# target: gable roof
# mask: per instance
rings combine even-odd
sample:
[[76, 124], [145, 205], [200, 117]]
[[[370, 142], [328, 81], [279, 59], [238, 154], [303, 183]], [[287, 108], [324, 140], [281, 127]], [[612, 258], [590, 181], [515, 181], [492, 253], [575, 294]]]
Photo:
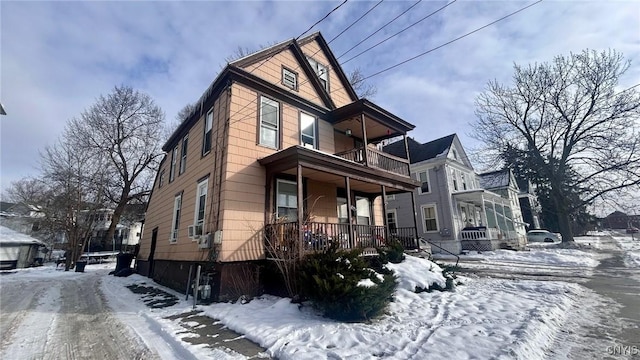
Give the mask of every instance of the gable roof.
[[[411, 138], [407, 138], [407, 142], [409, 150], [409, 155], [410, 163], [416, 163], [435, 158], [440, 155], [447, 152], [451, 146], [456, 135], [457, 134], [452, 134], [423, 144], [421, 144]], [[383, 147], [383, 151], [395, 156], [403, 158], [406, 158], [405, 153], [405, 146], [403, 141], [398, 141]]]
[[485, 189], [492, 189], [505, 187], [509, 186], [510, 181], [509, 170], [505, 169], [479, 174], [479, 178], [480, 186]]

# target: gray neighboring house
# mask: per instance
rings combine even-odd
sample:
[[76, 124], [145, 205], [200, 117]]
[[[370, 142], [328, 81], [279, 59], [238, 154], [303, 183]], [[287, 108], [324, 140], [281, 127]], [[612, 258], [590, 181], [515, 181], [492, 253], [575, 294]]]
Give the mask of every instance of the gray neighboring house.
[[[464, 250], [486, 251], [501, 248], [522, 249], [526, 240], [519, 206], [500, 194], [483, 188], [480, 184], [480, 178], [475, 172], [457, 135], [454, 134], [422, 144], [410, 138], [406, 139], [409, 151], [411, 175], [421, 183], [415, 194], [416, 201], [413, 209], [410, 193], [387, 196], [387, 219], [390, 227], [404, 228], [413, 223], [413, 211], [418, 215], [418, 235], [433, 244], [433, 253], [443, 252], [460, 253]], [[404, 157], [404, 142], [400, 141], [385, 146], [383, 151], [399, 157]]]

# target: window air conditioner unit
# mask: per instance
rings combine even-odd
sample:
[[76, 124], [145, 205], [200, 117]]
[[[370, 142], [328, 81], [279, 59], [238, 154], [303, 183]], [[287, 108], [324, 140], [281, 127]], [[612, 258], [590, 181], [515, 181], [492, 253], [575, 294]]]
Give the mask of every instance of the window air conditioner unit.
[[198, 241], [199, 247], [201, 249], [207, 249], [211, 248], [212, 236], [211, 232], [207, 234], [202, 236], [201, 235]]

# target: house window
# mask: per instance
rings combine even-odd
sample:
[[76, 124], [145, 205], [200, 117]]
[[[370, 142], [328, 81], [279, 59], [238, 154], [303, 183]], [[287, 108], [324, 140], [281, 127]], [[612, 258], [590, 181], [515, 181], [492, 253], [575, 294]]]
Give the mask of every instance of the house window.
[[348, 223], [348, 215], [347, 200], [346, 198], [338, 197], [337, 200], [337, 212], [338, 222], [341, 223]]
[[175, 146], [173, 150], [172, 151], [170, 168], [169, 181], [170, 182], [172, 182], [175, 178], [175, 173], [177, 161], [178, 153], [178, 146]]
[[194, 221], [194, 225], [201, 229], [197, 232], [200, 234], [204, 234], [203, 230], [205, 220], [206, 204], [208, 188], [208, 178], [198, 183], [197, 188]]
[[307, 59], [312, 68], [313, 69], [325, 90], [329, 91], [329, 83], [328, 68], [314, 60], [314, 59], [307, 57]]
[[453, 158], [457, 160], [458, 159], [458, 155], [456, 149], [454, 149], [456, 148], [452, 149], [452, 154]]
[[294, 182], [282, 180], [277, 180], [277, 210], [276, 217], [279, 219], [284, 219], [287, 221], [297, 221], [298, 210], [297, 209], [297, 184]]
[[285, 86], [290, 88], [294, 90], [297, 90], [298, 85], [297, 78], [297, 73], [294, 72], [284, 67], [282, 69], [282, 84]]
[[396, 199], [395, 194], [393, 195], [386, 195], [386, 201], [389, 202], [387, 201], [392, 201]]
[[158, 186], [159, 188], [163, 186], [165, 181], [165, 170], [163, 169], [160, 173], [159, 177], [159, 181]]
[[210, 152], [212, 143], [212, 134], [213, 112], [213, 108], [207, 114], [205, 118], [204, 131], [203, 141], [202, 154], [203, 156]]
[[419, 194], [425, 194], [430, 192], [430, 188], [428, 170], [420, 172], [418, 172], [417, 177], [417, 178], [421, 183], [421, 185], [419, 189]]
[[305, 147], [316, 148], [316, 120], [313, 116], [300, 112], [300, 122], [301, 144]]
[[181, 208], [181, 202], [182, 194], [180, 194], [175, 196], [174, 201], [174, 205], [172, 225], [170, 236], [170, 243], [177, 243], [179, 225]]
[[370, 216], [371, 218], [370, 211], [370, 202], [368, 198], [360, 197], [356, 197], [356, 210], [357, 216], [356, 223], [359, 225], [371, 225]]
[[260, 97], [260, 134], [259, 143], [262, 145], [277, 149], [279, 140], [279, 103], [265, 97]]
[[453, 187], [455, 191], [458, 191], [459, 187], [458, 189], [457, 172], [455, 169], [451, 169], [451, 175], [452, 179]]
[[186, 169], [187, 152], [188, 146], [188, 135], [189, 134], [185, 135], [182, 141], [181, 157], [180, 162], [179, 174], [182, 174]]
[[393, 231], [397, 229], [397, 223], [396, 210], [390, 210], [388, 211], [387, 212], [387, 225], [389, 229], [389, 230]]
[[465, 176], [465, 174], [463, 173], [460, 174], [461, 178], [461, 182], [463, 190], [467, 190], [467, 184]]
[[424, 232], [438, 232], [438, 225], [436, 211], [436, 205], [434, 204], [432, 205], [423, 205], [421, 208], [422, 218], [423, 220]]

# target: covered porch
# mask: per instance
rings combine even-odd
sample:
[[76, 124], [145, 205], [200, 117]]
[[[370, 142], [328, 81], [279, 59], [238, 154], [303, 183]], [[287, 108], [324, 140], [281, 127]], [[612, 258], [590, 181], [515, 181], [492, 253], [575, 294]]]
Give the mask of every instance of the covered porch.
[[525, 243], [524, 235], [518, 233], [517, 227], [523, 225], [515, 222], [508, 200], [495, 193], [482, 189], [476, 189], [467, 191], [458, 192], [453, 194], [462, 224], [458, 237], [463, 250], [488, 251], [501, 248], [514, 249], [521, 249]]
[[390, 230], [387, 223], [385, 196], [409, 191], [415, 204], [413, 192], [418, 183], [407, 175], [400, 174], [337, 155], [327, 153], [301, 146], [294, 146], [259, 160], [266, 170], [265, 246], [268, 256], [273, 256], [273, 250], [293, 252], [300, 256], [307, 252], [320, 251], [335, 243], [342, 249], [363, 249], [368, 254], [375, 253], [375, 247], [385, 246], [391, 239], [400, 240], [407, 250], [418, 248], [415, 216], [413, 227]]

